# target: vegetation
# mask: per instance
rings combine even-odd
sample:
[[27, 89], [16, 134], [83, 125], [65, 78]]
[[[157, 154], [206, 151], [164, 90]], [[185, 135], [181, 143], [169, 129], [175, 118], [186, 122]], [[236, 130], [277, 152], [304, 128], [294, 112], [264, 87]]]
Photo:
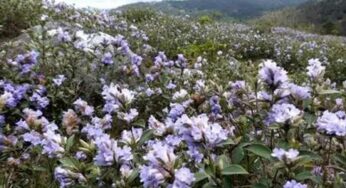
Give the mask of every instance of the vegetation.
[[144, 7], [150, 8], [161, 11], [167, 13], [174, 14], [178, 15], [187, 14], [194, 16], [206, 15], [211, 14], [216, 14], [223, 15], [219, 18], [225, 18], [242, 19], [253, 18], [262, 15], [266, 11], [282, 8], [288, 6], [297, 5], [306, 1], [306, 0], [247, 0], [215, 0], [211, 1], [201, 0], [193, 0], [181, 1], [167, 0], [167, 1], [152, 3], [142, 3], [134, 4], [123, 7], [123, 9], [129, 8]]
[[0, 38], [17, 36], [22, 30], [38, 24], [38, 21], [42, 12], [42, 5], [41, 0], [0, 0]]
[[282, 10], [274, 12], [270, 12], [261, 18], [254, 21], [259, 25], [261, 25], [264, 27], [277, 26], [281, 26], [294, 28], [302, 30], [306, 30], [311, 32], [315, 32], [323, 34], [340, 35], [346, 35], [346, 1], [340, 0], [325, 0], [321, 1], [310, 1], [302, 5], [298, 6], [294, 8], [289, 8]]
[[156, 12], [151, 9], [131, 9], [120, 12], [76, 9], [70, 6], [45, 2], [31, 12], [42, 12], [27, 22], [38, 24], [21, 32], [31, 38], [22, 45], [16, 45], [17, 38], [8, 41], [0, 46], [0, 187], [116, 187], [121, 188], [138, 187], [153, 188], [166, 187], [187, 188], [242, 187], [269, 188], [346, 187], [346, 182], [346, 111], [345, 106], [346, 94], [346, 53], [345, 37], [323, 36], [299, 32], [287, 28], [261, 29], [247, 25], [216, 21], [213, 17], [205, 16], [195, 19], [185, 16], [174, 16]]

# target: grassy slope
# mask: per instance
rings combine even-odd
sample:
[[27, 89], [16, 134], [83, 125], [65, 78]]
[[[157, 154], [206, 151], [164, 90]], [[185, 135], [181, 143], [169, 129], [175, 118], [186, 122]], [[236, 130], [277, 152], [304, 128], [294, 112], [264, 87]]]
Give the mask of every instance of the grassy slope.
[[289, 8], [282, 10], [268, 13], [259, 19], [255, 20], [255, 22], [263, 27], [274, 26], [282, 26], [305, 30], [318, 33], [325, 34], [342, 35], [346, 35], [346, 1], [342, 0], [324, 0], [320, 1], [311, 1], [300, 6], [295, 8]]

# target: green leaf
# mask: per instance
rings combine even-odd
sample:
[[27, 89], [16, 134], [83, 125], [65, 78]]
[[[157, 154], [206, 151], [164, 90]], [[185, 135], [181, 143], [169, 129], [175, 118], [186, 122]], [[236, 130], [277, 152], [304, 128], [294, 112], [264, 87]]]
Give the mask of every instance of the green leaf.
[[222, 175], [234, 175], [249, 174], [242, 166], [236, 164], [232, 164], [228, 166], [222, 171]]
[[196, 183], [201, 181], [209, 177], [208, 176], [205, 172], [197, 172], [199, 173], [195, 173], [195, 181]]
[[232, 188], [233, 187], [232, 182], [232, 180], [230, 176], [224, 176], [223, 179], [223, 188]]
[[35, 165], [36, 166], [32, 166], [32, 169], [35, 171], [45, 172], [49, 171], [45, 168], [44, 167]]
[[231, 155], [232, 161], [232, 162], [237, 164], [241, 162], [244, 158], [245, 154], [243, 148], [244, 147], [238, 146], [232, 151], [232, 157]]
[[308, 179], [312, 179], [313, 177], [312, 173], [309, 171], [305, 171], [301, 172], [296, 175], [295, 174], [295, 179], [299, 181], [303, 181]]
[[231, 163], [230, 159], [225, 155], [222, 155], [218, 157], [218, 165], [221, 170], [225, 168], [223, 167], [227, 167], [227, 165]]
[[66, 158], [63, 158], [59, 160], [61, 164], [65, 167], [72, 169], [78, 170], [77, 163], [78, 165], [78, 161], [74, 159], [65, 157]]
[[251, 187], [253, 188], [270, 188], [268, 186], [262, 183], [256, 183], [256, 184]]
[[342, 92], [335, 90], [323, 90], [319, 92], [319, 95], [328, 95], [337, 94], [341, 94]]
[[306, 156], [312, 159], [313, 160], [317, 161], [321, 161], [323, 160], [321, 156], [311, 151], [305, 150], [300, 150], [299, 152], [300, 156]]
[[71, 135], [73, 136], [69, 137], [66, 143], [66, 147], [65, 145], [66, 152], [69, 152], [72, 146], [74, 145], [75, 135]]
[[251, 145], [247, 147], [246, 146], [246, 150], [252, 152], [250, 153], [254, 153], [254, 154], [264, 158], [269, 159], [271, 158], [271, 154], [272, 152], [267, 146], [260, 144], [253, 144]]
[[148, 130], [144, 132], [141, 138], [138, 142], [139, 147], [140, 146], [143, 145], [146, 141], [150, 140], [153, 136], [153, 134], [154, 130]]
[[142, 119], [140, 119], [138, 120], [133, 123], [132, 124], [132, 125], [144, 128], [146, 127], [146, 121]]
[[212, 184], [213, 183], [209, 182], [205, 184], [204, 184], [202, 188], [217, 188], [217, 186]]
[[134, 169], [130, 175], [127, 179], [127, 182], [131, 183], [132, 182], [137, 178], [139, 174], [139, 170], [138, 169]]
[[216, 145], [219, 147], [221, 147], [229, 145], [235, 145], [236, 144], [233, 139], [230, 138], [226, 140], [225, 141], [220, 143], [221, 144]]
[[337, 162], [345, 167], [346, 167], [346, 156], [343, 155], [339, 153], [336, 153], [334, 157], [334, 158]]

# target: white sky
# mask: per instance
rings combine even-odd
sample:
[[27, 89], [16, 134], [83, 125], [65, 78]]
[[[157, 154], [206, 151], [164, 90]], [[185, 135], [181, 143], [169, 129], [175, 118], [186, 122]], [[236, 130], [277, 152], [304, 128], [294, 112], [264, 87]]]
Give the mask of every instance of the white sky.
[[120, 6], [132, 3], [140, 2], [159, 1], [161, 0], [55, 0], [55, 2], [64, 2], [70, 4], [74, 4], [78, 7], [91, 7], [105, 9], [112, 8], [116, 8]]

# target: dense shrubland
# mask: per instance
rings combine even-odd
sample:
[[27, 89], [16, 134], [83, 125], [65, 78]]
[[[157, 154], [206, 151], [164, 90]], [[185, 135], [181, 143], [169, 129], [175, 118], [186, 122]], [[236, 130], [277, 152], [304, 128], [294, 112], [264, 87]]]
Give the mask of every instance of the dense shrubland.
[[37, 24], [40, 16], [42, 12], [42, 5], [41, 0], [30, 0], [26, 1], [18, 0], [1, 0], [0, 3], [0, 39], [6, 37], [12, 37], [18, 35], [21, 31]]
[[346, 35], [346, 1], [342, 0], [331, 0], [315, 1], [311, 0], [304, 4], [295, 7], [287, 8], [277, 11], [269, 12], [262, 17], [253, 21], [255, 23], [260, 26], [265, 28], [275, 26], [291, 27], [292, 28], [323, 34], [336, 35]]
[[[31, 40], [24, 46], [12, 46], [12, 42], [2, 45], [0, 52], [0, 184], [5, 187], [173, 187], [278, 187], [293, 188], [316, 187], [344, 187], [346, 166], [345, 138], [346, 134], [345, 95], [345, 39], [298, 33], [282, 28], [271, 31], [262, 31], [243, 25], [208, 22], [203, 24], [184, 17], [173, 17], [144, 10], [110, 13], [91, 10], [77, 10], [62, 4], [45, 4], [36, 27], [26, 31]], [[20, 49], [23, 53], [13, 55], [13, 49]]]

